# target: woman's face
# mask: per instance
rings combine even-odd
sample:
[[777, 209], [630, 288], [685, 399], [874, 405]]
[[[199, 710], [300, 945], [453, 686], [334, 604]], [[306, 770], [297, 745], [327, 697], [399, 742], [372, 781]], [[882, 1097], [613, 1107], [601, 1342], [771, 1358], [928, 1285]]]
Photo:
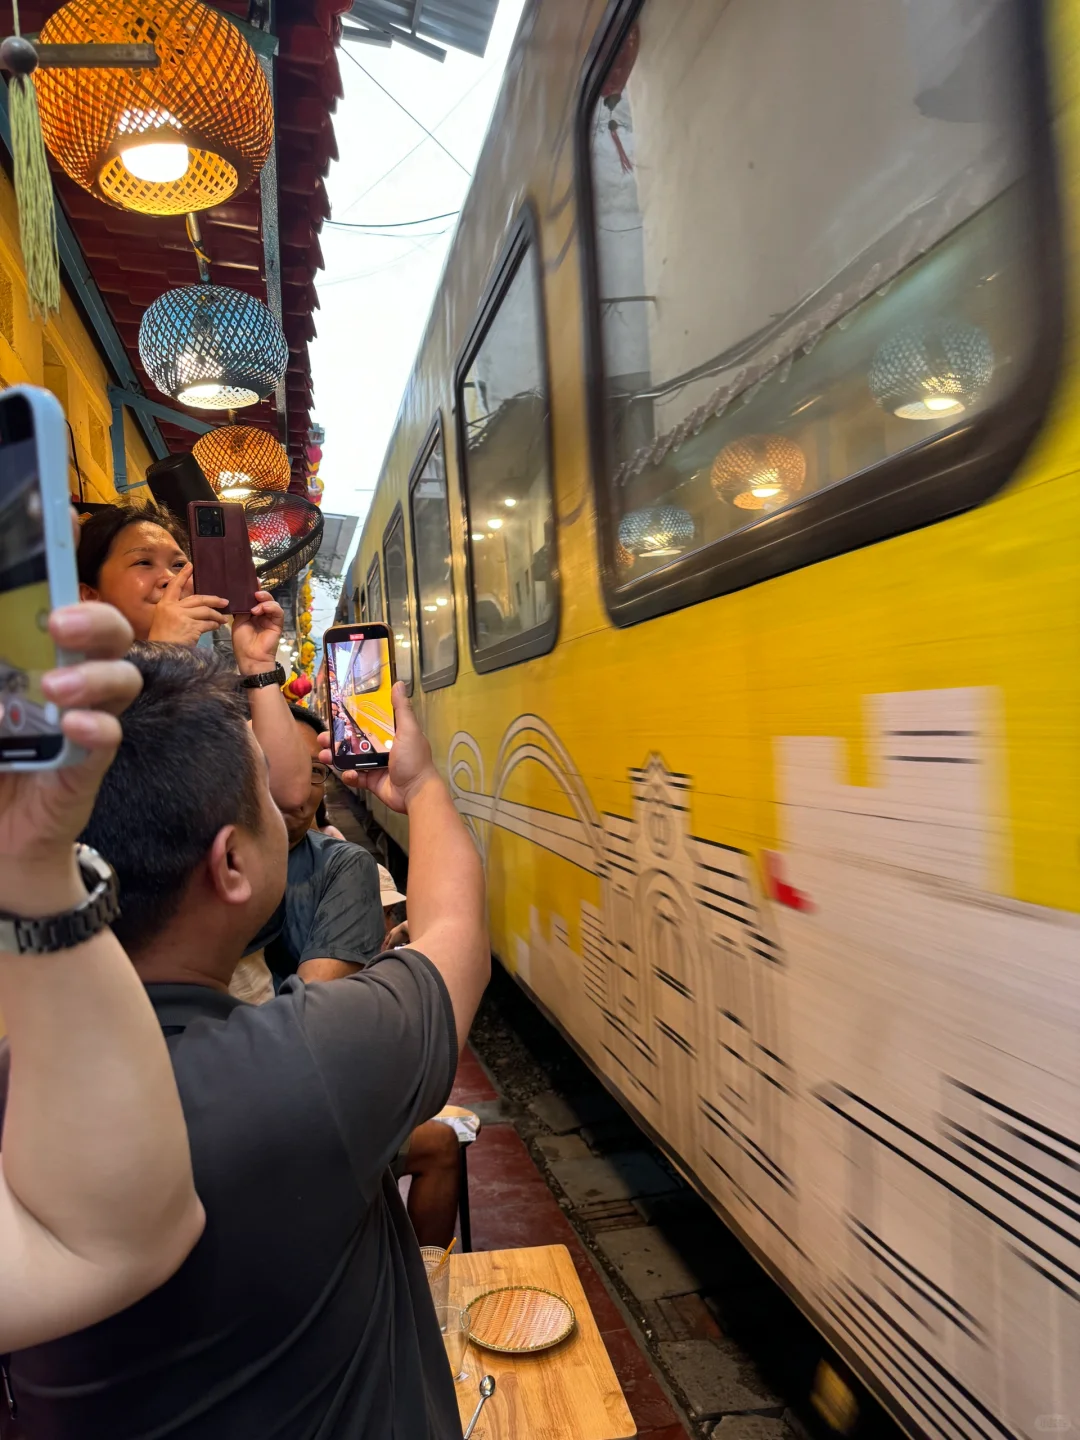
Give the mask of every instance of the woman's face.
[[118, 533], [101, 568], [97, 587], [80, 585], [83, 600], [98, 600], [112, 605], [122, 613], [131, 625], [138, 640], [148, 639], [155, 608], [169, 582], [187, 563], [187, 558], [175, 540], [165, 529], [151, 522], [139, 521], [127, 526]]

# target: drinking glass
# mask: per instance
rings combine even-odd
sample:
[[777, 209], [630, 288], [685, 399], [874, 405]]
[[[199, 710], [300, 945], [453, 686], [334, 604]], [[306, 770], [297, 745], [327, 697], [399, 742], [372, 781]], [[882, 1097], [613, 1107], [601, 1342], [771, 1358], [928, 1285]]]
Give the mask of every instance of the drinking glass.
[[454, 1306], [436, 1306], [436, 1314], [443, 1339], [452, 1376], [457, 1383], [469, 1378], [465, 1363], [469, 1332], [469, 1316], [467, 1311]]
[[447, 1306], [449, 1298], [449, 1279], [450, 1269], [446, 1251], [440, 1246], [424, 1246], [421, 1251], [432, 1296], [433, 1303], [437, 1308]]

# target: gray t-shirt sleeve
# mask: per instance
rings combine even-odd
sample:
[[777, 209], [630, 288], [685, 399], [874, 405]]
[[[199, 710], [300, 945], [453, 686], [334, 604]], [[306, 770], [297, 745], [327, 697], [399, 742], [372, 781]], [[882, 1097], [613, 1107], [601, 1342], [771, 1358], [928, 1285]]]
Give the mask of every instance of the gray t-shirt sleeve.
[[457, 1037], [452, 1005], [443, 979], [428, 959], [414, 950], [400, 950], [381, 957], [365, 970], [345, 979], [309, 986], [294, 978], [287, 981], [279, 998], [290, 997], [319, 1071], [359, 1186], [367, 1199], [411, 1131], [440, 1111], [449, 1096], [457, 1068]]
[[361, 964], [369, 962], [382, 948], [385, 930], [377, 865], [372, 856], [358, 846], [338, 842], [329, 848], [316, 912], [296, 962], [298, 966], [308, 960], [321, 958]]

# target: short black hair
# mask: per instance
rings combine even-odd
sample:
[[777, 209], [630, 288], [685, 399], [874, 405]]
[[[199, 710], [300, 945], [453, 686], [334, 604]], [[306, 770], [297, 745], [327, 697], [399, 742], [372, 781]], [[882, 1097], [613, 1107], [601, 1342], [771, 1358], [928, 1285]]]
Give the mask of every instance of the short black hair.
[[317, 733], [320, 734], [326, 729], [326, 725], [316, 713], [297, 704], [290, 702], [289, 709], [295, 719], [307, 725]]
[[188, 553], [188, 539], [182, 528], [170, 512], [156, 508], [147, 503], [126, 502], [121, 504], [105, 506], [87, 516], [80, 526], [78, 549], [78, 581], [97, 589], [102, 568], [118, 535], [130, 525], [142, 522], [152, 523], [167, 531], [184, 551]]
[[215, 654], [177, 645], [136, 643], [128, 654], [143, 676], [143, 691], [122, 716], [123, 738], [117, 754], [102, 782], [90, 821], [81, 838], [101, 853], [115, 869], [119, 880], [121, 915], [112, 928], [126, 950], [144, 951], [172, 920], [191, 877], [221, 827], [235, 823], [257, 831], [261, 820], [258, 761], [248, 733], [248, 708], [235, 673]]

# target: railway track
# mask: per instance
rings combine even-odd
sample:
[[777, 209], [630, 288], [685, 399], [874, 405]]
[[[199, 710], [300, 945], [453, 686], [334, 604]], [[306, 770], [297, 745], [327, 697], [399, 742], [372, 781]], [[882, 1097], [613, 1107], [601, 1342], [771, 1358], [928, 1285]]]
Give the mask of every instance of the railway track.
[[904, 1434], [846, 1369], [811, 1324], [603, 1089], [591, 1072], [498, 965], [469, 1042], [500, 1093], [501, 1118], [514, 1125], [564, 1213], [600, 1271], [689, 1435], [727, 1440], [822, 1440], [842, 1434], [864, 1440], [899, 1440]]

